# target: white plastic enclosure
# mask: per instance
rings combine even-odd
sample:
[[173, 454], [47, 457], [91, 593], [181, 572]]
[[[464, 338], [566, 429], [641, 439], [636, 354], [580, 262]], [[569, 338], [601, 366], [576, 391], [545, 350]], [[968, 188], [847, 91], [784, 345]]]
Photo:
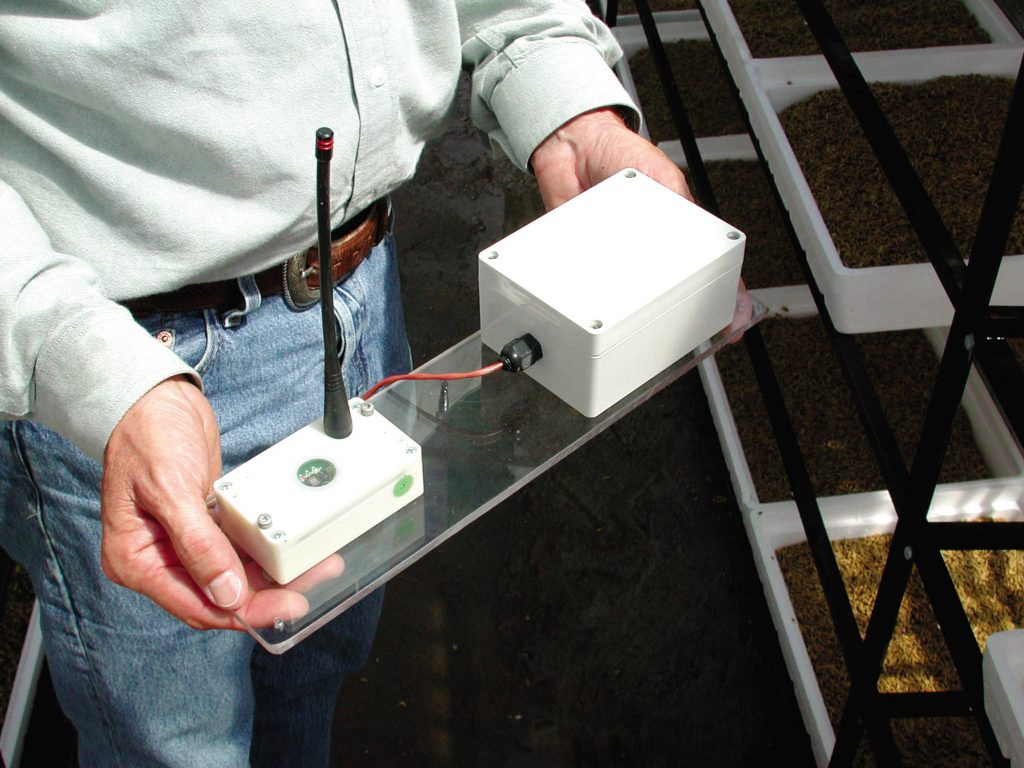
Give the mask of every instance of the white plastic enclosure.
[[626, 168], [484, 250], [478, 258], [482, 341], [496, 351], [512, 340], [529, 332], [540, 342], [544, 357], [525, 372], [583, 415], [594, 417], [732, 322], [745, 242], [743, 233], [636, 170]]
[[1002, 754], [1010, 759], [1010, 768], [1021, 768], [1024, 764], [1024, 630], [1016, 629], [993, 633], [988, 637], [982, 665], [983, 677], [984, 705]]
[[278, 583], [286, 584], [423, 494], [421, 447], [386, 419], [357, 397], [351, 400], [353, 434], [341, 440], [325, 435], [321, 419], [305, 427], [223, 476], [214, 484], [222, 529]]

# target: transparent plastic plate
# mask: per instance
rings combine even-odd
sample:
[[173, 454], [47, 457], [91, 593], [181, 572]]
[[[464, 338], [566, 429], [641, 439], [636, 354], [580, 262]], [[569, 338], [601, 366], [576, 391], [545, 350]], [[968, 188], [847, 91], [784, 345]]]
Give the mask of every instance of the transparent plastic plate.
[[[268, 581], [262, 588], [279, 592], [260, 596], [270, 604], [277, 599], [286, 607], [265, 628], [243, 624], [262, 646], [275, 655], [287, 651], [534, 479], [726, 345], [735, 341], [767, 314], [764, 306], [744, 292], [737, 302], [736, 320], [729, 326], [596, 417], [584, 417], [527, 376], [497, 373], [483, 378], [452, 381], [400, 381], [370, 398], [376, 409], [423, 448], [424, 494], [340, 550], [337, 554], [284, 587]], [[416, 370], [422, 374], [474, 370], [497, 360], [497, 354], [483, 345], [478, 332]]]

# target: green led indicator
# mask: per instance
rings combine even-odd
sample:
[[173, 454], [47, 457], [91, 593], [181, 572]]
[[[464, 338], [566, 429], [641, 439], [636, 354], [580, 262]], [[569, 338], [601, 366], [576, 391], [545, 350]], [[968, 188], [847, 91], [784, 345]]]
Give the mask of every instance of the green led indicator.
[[393, 488], [393, 495], [396, 497], [400, 497], [406, 494], [412, 487], [414, 483], [414, 478], [410, 475], [406, 474], [399, 479], [395, 484]]

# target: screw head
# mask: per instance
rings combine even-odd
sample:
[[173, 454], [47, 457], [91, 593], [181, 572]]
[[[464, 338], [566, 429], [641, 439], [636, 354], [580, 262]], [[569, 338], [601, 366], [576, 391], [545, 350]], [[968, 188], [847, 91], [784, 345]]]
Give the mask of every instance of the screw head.
[[225, 491], [229, 490], [233, 487], [231, 481], [227, 481], [222, 483], [218, 486], [221, 491]]
[[908, 545], [904, 549], [903, 553], [905, 560], [909, 561], [912, 559], [913, 555], [912, 547]]
[[731, 231], [727, 233], [727, 239], [737, 240], [741, 237], [740, 233], [736, 231]]
[[276, 541], [279, 541], [284, 539], [286, 535], [283, 530], [276, 530], [271, 534], [271, 538]]
[[261, 529], [265, 530], [270, 528], [272, 524], [272, 519], [271, 515], [266, 513], [261, 513], [257, 518], [257, 526]]
[[372, 415], [374, 413], [375, 409], [373, 404], [369, 402], [364, 402], [360, 404], [359, 409], [360, 414], [367, 417]]

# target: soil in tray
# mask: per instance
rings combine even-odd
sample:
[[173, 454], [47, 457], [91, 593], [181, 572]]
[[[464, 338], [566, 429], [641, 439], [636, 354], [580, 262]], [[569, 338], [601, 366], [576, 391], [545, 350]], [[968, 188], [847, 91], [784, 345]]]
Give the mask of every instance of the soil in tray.
[[[1017, 551], [974, 551], [942, 553], [981, 649], [990, 634], [1024, 625], [1024, 553]], [[885, 693], [954, 690], [961, 687], [916, 570], [912, 574], [879, 682], [879, 690]], [[849, 680], [807, 544], [803, 543], [779, 549], [776, 553], [830, 719], [836, 728], [849, 690]], [[969, 718], [936, 718], [893, 721], [894, 734], [906, 766], [972, 766], [989, 764], [975, 722]], [[891, 539], [887, 534], [831, 542], [863, 637]], [[855, 766], [875, 765], [864, 739]]]
[[716, 161], [706, 165], [712, 188], [718, 204], [721, 217], [747, 235], [742, 272], [747, 288], [762, 288], [803, 284], [805, 280], [784, 225], [784, 221], [771, 192], [768, 181], [758, 162], [750, 161]]
[[[872, 89], [962, 254], [968, 254], [986, 191], [1013, 88], [1013, 79], [968, 75], [940, 78], [916, 85], [873, 83]], [[926, 262], [926, 256], [841, 92], [828, 89], [784, 110], [779, 117], [843, 263], [853, 268]], [[1017, 214], [1004, 254], [1024, 254], [1024, 196], [1018, 202]]]
[[[908, 2], [849, 0], [825, 0], [824, 4], [851, 51], [890, 50], [936, 46], [988, 43], [992, 40], [960, 0], [915, 0]], [[821, 52], [795, 2], [772, 0], [728, 0], [731, 8], [753, 57], [762, 58], [817, 54]]]
[[[857, 493], [885, 487], [847, 387], [818, 318], [762, 321], [761, 328], [817, 496]], [[888, 420], [896, 436], [905, 463], [911, 462], [937, 371], [937, 360], [925, 336], [917, 330], [864, 335], [857, 338]], [[749, 358], [742, 344], [720, 350], [716, 358], [758, 497], [763, 502], [783, 500], [792, 497]], [[985, 478], [992, 476], [972, 436], [965, 414], [958, 414], [939, 480], [945, 483]]]
[[[710, 42], [686, 40], [665, 44], [665, 51], [695, 136], [714, 136], [745, 133], [746, 129], [728, 78]], [[654, 141], [667, 141], [678, 137], [650, 51], [645, 47], [630, 58], [629, 65], [649, 133]]]

